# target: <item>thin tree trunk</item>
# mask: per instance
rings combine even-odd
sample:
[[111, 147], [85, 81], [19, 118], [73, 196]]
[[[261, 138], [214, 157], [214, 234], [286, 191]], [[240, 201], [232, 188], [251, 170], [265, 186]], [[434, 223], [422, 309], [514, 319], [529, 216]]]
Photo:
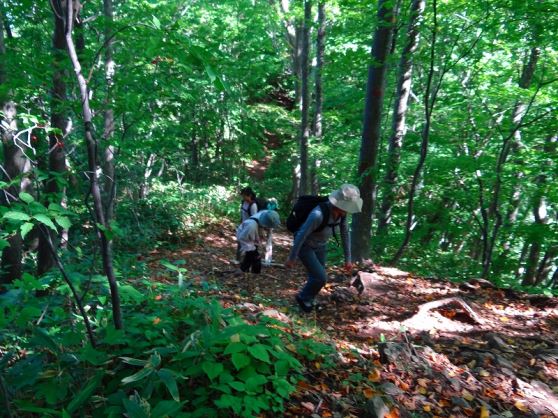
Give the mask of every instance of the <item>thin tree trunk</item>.
[[[320, 0], [318, 4], [318, 24], [316, 40], [316, 56], [315, 79], [315, 107], [312, 134], [317, 144], [322, 141], [323, 131], [323, 97], [322, 74], [324, 61], [325, 45], [325, 29], [326, 24], [325, 5], [325, 1]], [[319, 185], [318, 170], [321, 163], [318, 156], [314, 156], [312, 163], [312, 170], [311, 191], [315, 196], [319, 191]]]
[[388, 56], [392, 38], [395, 19], [394, 13], [395, 5], [392, 1], [380, 0], [378, 4], [377, 20], [378, 24], [374, 36], [371, 55], [371, 61], [375, 64], [368, 67], [368, 76], [361, 145], [358, 172], [360, 193], [363, 200], [362, 212], [353, 216], [352, 254], [355, 261], [359, 261], [369, 257], [372, 219], [374, 211], [376, 194], [376, 176], [379, 144], [381, 132], [381, 121]]
[[105, 71], [106, 95], [104, 105], [104, 124], [103, 139], [106, 143], [104, 153], [103, 169], [104, 175], [104, 189], [106, 217], [106, 221], [110, 222], [114, 215], [114, 210], [116, 190], [115, 171], [115, 155], [116, 149], [114, 145], [110, 143], [113, 137], [115, 128], [114, 113], [112, 106], [114, 77], [116, 66], [113, 57], [113, 38], [112, 34], [114, 18], [112, 0], [103, 0], [103, 7], [105, 22], [104, 33], [105, 45]]
[[139, 199], [143, 199], [147, 196], [149, 187], [148, 186], [149, 179], [151, 176], [156, 159], [156, 154], [153, 153], [152, 152], [148, 158], [144, 172], [142, 183], [141, 182], [139, 193]]
[[[55, 202], [59, 204], [64, 201], [65, 189], [60, 187], [57, 180], [60, 174], [66, 172], [66, 155], [63, 141], [67, 131], [68, 120], [64, 108], [66, 104], [66, 87], [65, 80], [67, 73], [64, 67], [66, 44], [65, 40], [63, 15], [64, 11], [60, 1], [52, 1], [54, 23], [53, 46], [53, 77], [51, 107], [51, 127], [59, 129], [60, 133], [49, 133], [49, 177], [46, 183], [47, 200]], [[39, 234], [38, 258], [37, 263], [37, 272], [39, 276], [50, 270], [55, 264], [54, 256], [50, 248], [51, 241], [57, 248], [58, 242], [54, 232], [47, 228], [49, 236]]]
[[[545, 199], [547, 183], [547, 176], [546, 172], [552, 171], [553, 163], [552, 156], [553, 158], [555, 153], [555, 144], [558, 137], [549, 137], [546, 142], [543, 149], [544, 153], [548, 158], [544, 163], [536, 182], [537, 188], [534, 195], [532, 208], [534, 220], [534, 227], [539, 228], [541, 231], [549, 221]], [[553, 252], [556, 250], [556, 246], [551, 246], [540, 263], [539, 260], [542, 250], [542, 237], [540, 232], [536, 234], [530, 234], [528, 241], [530, 241], [530, 250], [525, 273], [521, 284], [526, 286], [538, 284], [544, 280], [543, 274], [548, 258], [554, 258]]]
[[[16, 105], [6, 97], [0, 97], [0, 103], [3, 113], [0, 125], [0, 137], [3, 149], [3, 160], [0, 170], [0, 179], [10, 182], [20, 177], [31, 169], [30, 161], [26, 157], [20, 147], [14, 145], [14, 136], [17, 132]], [[22, 240], [20, 234], [17, 232], [8, 238], [9, 246], [2, 251], [0, 263], [0, 285], [10, 283], [22, 275]], [[21, 177], [19, 184], [0, 190], [0, 205], [9, 205], [18, 198], [19, 192], [30, 188], [30, 180]], [[7, 71], [4, 57], [6, 53], [3, 30], [0, 30], [0, 85], [7, 82]], [[7, 29], [6, 16], [0, 16]]]
[[[92, 119], [92, 114], [89, 102], [89, 95], [87, 82], [82, 73], [72, 36], [73, 22], [73, 0], [67, 0], [66, 17], [66, 25], [65, 32], [68, 54], [73, 65], [78, 82], [81, 96], [83, 113], [85, 138], [88, 157], [88, 166], [90, 185], [90, 192], [93, 198], [94, 206], [95, 222], [104, 228], [108, 228], [104, 212], [101, 193], [96, 172], [97, 172], [96, 150], [97, 144], [93, 136]], [[121, 309], [118, 287], [112, 263], [112, 244], [103, 230], [98, 229], [99, 240], [103, 262], [103, 268], [109, 284], [111, 294], [113, 318], [115, 329], [123, 329]]]
[[[409, 196], [407, 210], [407, 218], [405, 228], [405, 234], [403, 242], [391, 261], [392, 265], [396, 263], [400, 260], [410, 241], [412, 233], [414, 217], [414, 201], [428, 150], [431, 118], [438, 90], [436, 88], [431, 96], [432, 81], [434, 74], [435, 49], [436, 45], [438, 28], [437, 21], [437, 1], [433, 0], [433, 20], [434, 26], [432, 30], [430, 57], [430, 65], [424, 97], [425, 121], [421, 135], [421, 147], [419, 161], [413, 175]], [[438, 86], [439, 87], [443, 74], [441, 74]]]
[[[511, 133], [504, 139], [496, 167], [496, 178], [493, 190], [492, 198], [488, 212], [489, 217], [493, 222], [491, 230], [483, 257], [482, 265], [483, 267], [482, 277], [487, 278], [490, 272], [490, 268], [492, 264], [493, 251], [497, 240], [500, 229], [504, 222], [503, 216], [500, 211], [500, 202], [502, 183], [502, 173], [510, 152], [519, 149], [521, 138], [519, 128], [529, 108], [523, 102], [518, 101], [514, 107], [512, 117], [513, 129]], [[523, 68], [522, 74], [519, 83], [519, 87], [525, 89], [531, 86], [534, 74], [540, 53], [539, 47], [532, 47], [529, 58]], [[503, 246], [509, 248], [509, 242]], [[513, 205], [510, 214], [514, 213]], [[515, 189], [512, 194], [519, 193]], [[507, 220], [513, 219], [513, 214]], [[517, 208], [519, 205], [519, 200], [517, 200]]]
[[303, 195], [308, 193], [309, 184], [308, 144], [310, 135], [309, 116], [310, 97], [309, 90], [309, 68], [310, 38], [311, 12], [312, 4], [311, 0], [304, 0], [304, 17], [302, 43], [302, 59], [301, 98], [301, 121], [299, 137], [300, 149], [300, 173], [301, 177], [299, 193]]
[[419, 29], [425, 7], [425, 0], [413, 0], [411, 8], [407, 32], [407, 42], [401, 54], [399, 65], [399, 76], [397, 85], [396, 98], [393, 111], [392, 132], [390, 139], [384, 180], [383, 197], [378, 222], [379, 220], [376, 246], [377, 252], [381, 254], [385, 248], [385, 238], [388, 233], [388, 228], [391, 221], [391, 215], [397, 189], [397, 183], [398, 171], [400, 163], [403, 140], [406, 130], [406, 115], [411, 90], [413, 66], [413, 57], [419, 42]]

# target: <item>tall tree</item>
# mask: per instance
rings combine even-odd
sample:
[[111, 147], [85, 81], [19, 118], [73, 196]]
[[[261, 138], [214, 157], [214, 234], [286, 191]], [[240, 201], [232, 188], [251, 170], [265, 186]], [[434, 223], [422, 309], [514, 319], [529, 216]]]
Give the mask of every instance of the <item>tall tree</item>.
[[407, 40], [400, 57], [396, 96], [394, 104], [392, 120], [392, 127], [386, 164], [386, 170], [383, 183], [382, 201], [378, 219], [378, 232], [375, 247], [380, 255], [385, 247], [385, 238], [388, 233], [388, 227], [391, 221], [391, 214], [395, 199], [397, 187], [398, 172], [401, 158], [401, 151], [406, 128], [406, 115], [411, 91], [413, 67], [413, 56], [419, 43], [420, 25], [425, 7], [425, 0], [412, 0], [407, 31]]
[[[0, 178], [10, 185], [0, 191], [0, 204], [9, 206], [13, 202], [17, 200], [19, 193], [30, 189], [32, 183], [23, 175], [31, 169], [31, 163], [17, 142], [21, 140], [17, 136], [17, 111], [16, 104], [9, 97], [7, 85], [9, 74], [5, 65], [6, 47], [4, 41], [4, 27], [2, 27], [0, 38], [0, 104], [3, 114], [0, 120], [0, 130], [3, 152], [3, 162], [0, 166]], [[8, 238], [9, 246], [3, 249], [0, 265], [0, 284], [9, 283], [21, 276], [22, 272], [22, 240], [18, 230]], [[6, 25], [6, 17], [1, 15], [2, 22]]]
[[[316, 65], [314, 71], [315, 97], [314, 100], [315, 102], [312, 129], [312, 135], [315, 139], [316, 143], [320, 143], [323, 135], [323, 93], [322, 76], [324, 61], [326, 24], [325, 1], [321, 0], [318, 3], [318, 24], [316, 38]], [[321, 162], [317, 156], [312, 159], [312, 169], [311, 190], [312, 194], [318, 194], [319, 190], [318, 169]]]
[[371, 63], [368, 68], [368, 78], [366, 91], [364, 115], [358, 172], [360, 193], [363, 200], [362, 212], [353, 217], [352, 251], [353, 257], [356, 261], [370, 257], [370, 248], [371, 228], [376, 198], [376, 182], [378, 154], [381, 131], [382, 113], [387, 66], [387, 62], [392, 41], [395, 21], [395, 2], [387, 0], [380, 0], [378, 4], [377, 19], [377, 27], [374, 34], [371, 55]]
[[116, 148], [111, 142], [114, 134], [115, 124], [113, 105], [113, 90], [116, 65], [113, 56], [114, 41], [113, 38], [113, 25], [114, 21], [113, 0], [103, 0], [103, 7], [105, 22], [104, 28], [105, 68], [106, 95], [104, 106], [104, 123], [103, 138], [105, 145], [103, 166], [104, 182], [105, 206], [107, 221], [108, 222], [113, 218], [116, 189], [115, 174], [115, 158]]
[[300, 183], [299, 194], [304, 195], [308, 193], [309, 187], [309, 175], [308, 152], [310, 132], [309, 115], [310, 101], [309, 78], [310, 33], [312, 4], [311, 0], [304, 0], [304, 15], [302, 40], [301, 81], [301, 120], [299, 136], [300, 152]]
[[[55, 129], [49, 134], [49, 144], [48, 163], [49, 177], [46, 183], [45, 191], [49, 201], [61, 204], [65, 199], [65, 190], [60, 185], [62, 173], [66, 172], [66, 155], [64, 145], [64, 140], [67, 133], [68, 120], [65, 109], [67, 105], [66, 100], [66, 82], [67, 72], [65, 66], [65, 56], [66, 44], [64, 30], [63, 8], [61, 0], [55, 0], [51, 3], [54, 18], [53, 49], [53, 74], [51, 96], [51, 127]], [[54, 234], [47, 228], [50, 238], [40, 233], [38, 250], [37, 271], [40, 276], [52, 268], [55, 262], [50, 246], [49, 240], [55, 243]]]
[[82, 105], [84, 131], [88, 160], [88, 166], [90, 186], [89, 192], [93, 198], [94, 214], [103, 262], [103, 269], [109, 283], [112, 303], [113, 321], [116, 329], [123, 329], [119, 292], [113, 265], [112, 248], [112, 244], [111, 240], [108, 236], [109, 226], [106, 220], [97, 173], [97, 142], [93, 135], [92, 113], [89, 101], [89, 92], [87, 82], [82, 72], [72, 35], [74, 19], [74, 9], [75, 5], [73, 0], [66, 0], [65, 27], [65, 35], [68, 54], [73, 66], [78, 82]]

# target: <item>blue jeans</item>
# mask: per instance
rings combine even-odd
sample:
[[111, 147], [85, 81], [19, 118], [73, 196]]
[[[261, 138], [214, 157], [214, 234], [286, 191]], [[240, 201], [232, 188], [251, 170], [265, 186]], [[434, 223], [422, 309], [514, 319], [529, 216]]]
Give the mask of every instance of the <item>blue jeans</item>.
[[325, 263], [327, 250], [326, 246], [314, 248], [304, 245], [300, 248], [299, 257], [308, 272], [308, 278], [306, 283], [302, 290], [300, 291], [299, 296], [304, 302], [311, 303], [315, 297], [327, 282], [327, 276], [325, 268]]

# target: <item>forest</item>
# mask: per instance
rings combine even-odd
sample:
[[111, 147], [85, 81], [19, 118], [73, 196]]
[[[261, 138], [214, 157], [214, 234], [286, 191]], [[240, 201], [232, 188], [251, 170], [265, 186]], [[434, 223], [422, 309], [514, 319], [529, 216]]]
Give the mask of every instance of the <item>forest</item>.
[[[0, 0], [0, 412], [5, 417], [389, 417], [550, 417], [558, 415], [558, 0], [135, 0]], [[300, 196], [331, 196], [348, 184], [356, 186], [363, 208], [341, 212], [348, 231], [348, 249], [331, 238], [322, 269], [328, 280], [307, 310], [296, 292], [314, 279], [301, 252], [299, 262], [291, 258], [298, 238], [286, 228], [286, 219]], [[257, 225], [268, 232], [269, 252], [260, 273], [238, 267], [239, 233], [245, 222], [241, 204], [247, 186], [279, 213], [280, 226]]]

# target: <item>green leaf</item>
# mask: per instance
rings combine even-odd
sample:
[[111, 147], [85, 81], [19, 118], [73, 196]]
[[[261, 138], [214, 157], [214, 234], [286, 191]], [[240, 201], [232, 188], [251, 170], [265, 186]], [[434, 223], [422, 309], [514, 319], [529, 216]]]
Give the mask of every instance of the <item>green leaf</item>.
[[120, 357], [123, 361], [124, 362], [131, 365], [144, 367], [147, 363], [147, 361], [128, 357]]
[[9, 247], [10, 245], [8, 241], [4, 239], [0, 239], [0, 251], [4, 249], [5, 248]]
[[161, 368], [157, 373], [162, 382], [164, 383], [172, 397], [175, 401], [179, 402], [180, 398], [178, 389], [176, 379], [172, 371], [164, 368]]
[[220, 363], [207, 361], [202, 363], [202, 369], [210, 379], [211, 380], [212, 380], [220, 374], [224, 369], [223, 365]]
[[269, 363], [270, 363], [270, 360], [269, 355], [265, 346], [261, 344], [256, 344], [256, 345], [248, 347], [248, 350], [252, 356], [264, 362]]
[[262, 386], [267, 383], [267, 381], [266, 377], [260, 374], [256, 374], [246, 380], [246, 391], [249, 392], [258, 392], [261, 390], [261, 386]]
[[60, 353], [61, 351], [59, 346], [54, 340], [48, 333], [45, 329], [41, 328], [35, 328], [34, 331], [35, 336], [33, 340], [38, 346], [42, 346], [48, 348], [55, 353]]
[[20, 228], [20, 230], [21, 238], [24, 239], [27, 234], [33, 229], [33, 224], [29, 222], [25, 222]]
[[13, 211], [7, 211], [3, 216], [3, 218], [13, 220], [24, 221], [28, 221], [32, 218], [30, 216], [23, 212]]
[[247, 346], [244, 344], [236, 342], [231, 342], [226, 348], [224, 352], [224, 354], [228, 354], [241, 352], [246, 351]]
[[182, 404], [175, 401], [171, 401], [165, 400], [159, 402], [153, 409], [151, 412], [151, 416], [154, 418], [167, 417], [171, 417], [175, 416], [178, 411], [180, 411]]
[[250, 357], [242, 353], [233, 353], [232, 358], [232, 362], [236, 369], [239, 370], [247, 366], [251, 363], [251, 361]]
[[154, 370], [152, 368], [146, 367], [138, 372], [122, 379], [122, 384], [127, 384], [139, 381], [144, 379], [152, 374]]
[[71, 226], [71, 222], [69, 218], [65, 216], [57, 216], [56, 218], [55, 216], [55, 221], [64, 229], [69, 229]]
[[33, 218], [52, 229], [52, 230], [57, 231], [56, 227], [52, 221], [47, 215], [41, 214], [36, 214], [38, 215], [34, 215]]
[[101, 382], [104, 373], [98, 373], [92, 380], [88, 382], [86, 386], [76, 395], [68, 405], [67, 410], [70, 414], [75, 411], [83, 405], [91, 396], [97, 388]]
[[33, 196], [25, 192], [21, 192], [20, 194], [19, 192], [19, 199], [28, 204], [34, 200]]
[[179, 267], [176, 266], [171, 263], [167, 260], [164, 259], [159, 261], [161, 265], [162, 265], [167, 268], [173, 271], [179, 271]]
[[122, 400], [122, 401], [126, 410], [127, 414], [129, 418], [150, 418], [149, 416], [143, 408], [134, 400], [126, 399], [126, 398]]
[[232, 388], [238, 391], [245, 391], [245, 384], [239, 381], [233, 381], [228, 383]]
[[152, 19], [153, 24], [154, 28], [159, 30], [161, 28], [161, 24], [159, 19], [155, 16], [153, 16]]

